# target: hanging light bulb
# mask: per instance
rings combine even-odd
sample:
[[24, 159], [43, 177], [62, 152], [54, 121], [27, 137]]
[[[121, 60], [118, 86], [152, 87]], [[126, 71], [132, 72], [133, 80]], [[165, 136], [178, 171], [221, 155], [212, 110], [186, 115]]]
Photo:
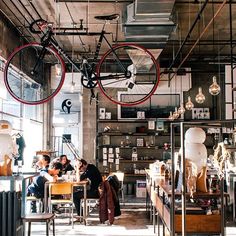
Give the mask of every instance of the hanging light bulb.
[[185, 113], [185, 110], [184, 105], [182, 102], [181, 105], [178, 109], [178, 114], [181, 115]]
[[203, 93], [202, 94], [202, 89], [200, 86], [199, 89], [198, 93], [195, 98], [196, 102], [200, 104], [201, 104], [205, 101], [205, 97]]
[[55, 66], [56, 76], [60, 76], [61, 74], [61, 65], [60, 64], [56, 64]]
[[175, 107], [175, 110], [172, 116], [173, 116], [174, 119], [178, 119], [179, 115], [177, 107]]
[[73, 80], [71, 83], [70, 92], [73, 93], [74, 93], [75, 87], [75, 82]]
[[174, 118], [172, 114], [172, 111], [170, 111], [170, 114], [168, 118], [171, 122], [172, 120], [173, 122]]
[[221, 89], [219, 85], [218, 85], [216, 80], [216, 76], [213, 76], [213, 82], [210, 86], [209, 89], [209, 93], [214, 96], [218, 95], [220, 93]]
[[193, 110], [191, 109], [195, 106], [194, 105], [191, 100], [191, 98], [192, 97], [188, 96], [188, 100], [186, 104], [185, 103], [185, 108], [188, 110]]

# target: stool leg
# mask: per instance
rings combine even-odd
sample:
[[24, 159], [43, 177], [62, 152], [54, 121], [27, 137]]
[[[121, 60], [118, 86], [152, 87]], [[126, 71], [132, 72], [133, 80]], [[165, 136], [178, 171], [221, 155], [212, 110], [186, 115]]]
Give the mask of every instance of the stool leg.
[[49, 222], [51, 222], [47, 220], [46, 223], [46, 235], [49, 236]]
[[52, 222], [53, 226], [53, 236], [55, 236], [55, 222], [53, 218]]
[[28, 236], [32, 235], [31, 234], [31, 222], [28, 222]]

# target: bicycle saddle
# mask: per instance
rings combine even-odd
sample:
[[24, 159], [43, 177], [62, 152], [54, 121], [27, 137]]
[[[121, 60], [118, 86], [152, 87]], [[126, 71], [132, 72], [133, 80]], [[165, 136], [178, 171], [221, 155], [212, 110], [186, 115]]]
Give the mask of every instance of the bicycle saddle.
[[118, 19], [119, 18], [119, 14], [114, 14], [110, 15], [108, 15], [98, 16], [93, 17], [98, 20], [111, 20]]

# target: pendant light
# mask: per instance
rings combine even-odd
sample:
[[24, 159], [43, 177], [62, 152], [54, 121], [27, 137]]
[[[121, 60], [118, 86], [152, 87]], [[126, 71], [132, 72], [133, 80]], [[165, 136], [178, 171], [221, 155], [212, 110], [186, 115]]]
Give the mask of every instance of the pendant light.
[[213, 76], [213, 82], [210, 86], [209, 89], [209, 93], [214, 96], [218, 95], [220, 93], [221, 89], [219, 85], [218, 85], [216, 80], [216, 76]]
[[191, 98], [192, 97], [188, 96], [188, 100], [186, 104], [185, 103], [185, 108], [188, 110], [193, 110], [191, 109], [195, 106], [194, 105], [191, 100]]
[[168, 120], [173, 121], [174, 119], [172, 112], [171, 110], [170, 112], [170, 116], [169, 114]]
[[181, 105], [178, 109], [178, 114], [181, 115], [185, 113], [185, 110], [184, 105], [182, 102]]
[[175, 107], [175, 110], [172, 116], [173, 116], [174, 119], [178, 119], [179, 117], [178, 109], [179, 108]]
[[[178, 109], [178, 114], [181, 115], [185, 113], [184, 103], [182, 102], [181, 103], [181, 104], [179, 108]], [[182, 101], [183, 101], [183, 97], [182, 84], [182, 75], [181, 78], [181, 93]]]
[[196, 102], [200, 104], [204, 103], [205, 99], [205, 97], [203, 93], [202, 92], [202, 88], [200, 87], [199, 86], [198, 93], [195, 98]]

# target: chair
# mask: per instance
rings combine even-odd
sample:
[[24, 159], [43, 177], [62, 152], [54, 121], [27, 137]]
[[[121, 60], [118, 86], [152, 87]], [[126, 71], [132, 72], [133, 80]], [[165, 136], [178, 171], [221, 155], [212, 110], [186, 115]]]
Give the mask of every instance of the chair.
[[[84, 214], [86, 220], [87, 215], [88, 216], [92, 209], [93, 209], [97, 206], [99, 199], [100, 198], [88, 198], [85, 200], [86, 202], [86, 212], [84, 212]], [[80, 215], [82, 215], [82, 210], [84, 211], [84, 203], [84, 199], [81, 199], [80, 202]]]
[[116, 171], [118, 172], [113, 172], [110, 174], [116, 175], [120, 183], [120, 186], [119, 191], [121, 194], [123, 205], [125, 204], [124, 193], [124, 172]]
[[28, 236], [32, 235], [31, 234], [31, 223], [34, 222], [45, 222], [46, 224], [46, 236], [49, 236], [49, 229], [50, 223], [52, 220], [53, 230], [53, 236], [55, 236], [55, 227], [54, 218], [54, 214], [50, 213], [37, 213], [33, 214], [28, 214], [23, 217], [22, 218], [24, 225], [27, 221], [28, 223]]
[[[66, 205], [68, 204], [71, 210], [71, 212], [70, 210], [72, 228], [74, 227], [73, 219], [73, 183], [67, 182], [63, 183], [50, 183], [49, 186], [49, 199], [48, 197], [49, 209], [51, 213], [52, 211], [52, 206], [55, 205], [61, 204]], [[53, 199], [52, 196], [62, 196], [58, 199]]]
[[29, 202], [36, 201], [34, 202], [38, 203], [39, 207], [39, 209], [38, 213], [42, 213], [43, 211], [43, 202], [41, 198], [37, 198], [34, 196], [26, 196], [26, 201]]

